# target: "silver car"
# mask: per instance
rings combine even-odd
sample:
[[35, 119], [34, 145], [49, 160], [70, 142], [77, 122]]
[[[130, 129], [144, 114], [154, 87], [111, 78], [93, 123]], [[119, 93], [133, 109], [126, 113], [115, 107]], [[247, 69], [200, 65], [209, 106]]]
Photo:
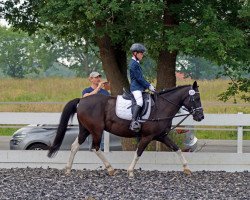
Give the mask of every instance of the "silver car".
[[[13, 150], [47, 150], [48, 148], [53, 142], [56, 135], [57, 126], [55, 125], [51, 125], [39, 124], [37, 125], [29, 125], [22, 128], [16, 131], [13, 135], [10, 141], [10, 149]], [[62, 150], [68, 150], [70, 149], [72, 144], [78, 135], [79, 131], [79, 126], [77, 125], [69, 125], [66, 132], [63, 142], [60, 148]], [[121, 138], [117, 136], [110, 134], [110, 150], [121, 150]], [[91, 138], [89, 136], [84, 143], [80, 146], [80, 150], [86, 150], [90, 149], [92, 142]]]

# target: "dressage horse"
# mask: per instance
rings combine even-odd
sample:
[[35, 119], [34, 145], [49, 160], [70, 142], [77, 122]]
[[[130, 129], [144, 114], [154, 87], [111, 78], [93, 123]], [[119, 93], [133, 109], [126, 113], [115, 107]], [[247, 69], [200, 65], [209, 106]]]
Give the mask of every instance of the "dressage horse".
[[[70, 101], [66, 104], [62, 113], [59, 126], [58, 125], [56, 136], [52, 145], [49, 149], [48, 157], [52, 157], [59, 149], [62, 143], [67, 128], [68, 122], [76, 112], [79, 124], [79, 134], [78, 136], [72, 145], [70, 158], [66, 166], [66, 174], [70, 174], [74, 157], [80, 146], [91, 133], [93, 140], [92, 147], [97, 156], [101, 159], [108, 171], [109, 175], [114, 175], [115, 171], [100, 149], [101, 138], [104, 130], [118, 136], [130, 138], [137, 136], [129, 128], [130, 121], [118, 118], [115, 113], [116, 101], [116, 97], [95, 94], [84, 98], [77, 98]], [[151, 113], [148, 120], [142, 124], [138, 146], [133, 159], [128, 169], [128, 177], [134, 177], [134, 168], [140, 157], [147, 146], [152, 140], [160, 141], [166, 145], [178, 154], [183, 165], [184, 173], [191, 174], [187, 162], [178, 146], [171, 140], [169, 138], [167, 134], [170, 130], [172, 125], [172, 120], [182, 105], [193, 115], [193, 119], [200, 122], [204, 117], [197, 83], [196, 81], [191, 85], [187, 85], [176, 87], [162, 91], [155, 95], [155, 105], [151, 108]]]

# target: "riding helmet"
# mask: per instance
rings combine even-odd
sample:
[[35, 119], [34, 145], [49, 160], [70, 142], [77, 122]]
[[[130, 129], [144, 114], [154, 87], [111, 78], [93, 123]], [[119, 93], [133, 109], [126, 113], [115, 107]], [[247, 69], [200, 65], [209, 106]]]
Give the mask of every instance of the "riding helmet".
[[140, 52], [144, 53], [146, 50], [145, 46], [142, 44], [138, 43], [134, 43], [131, 47], [130, 50], [132, 52]]

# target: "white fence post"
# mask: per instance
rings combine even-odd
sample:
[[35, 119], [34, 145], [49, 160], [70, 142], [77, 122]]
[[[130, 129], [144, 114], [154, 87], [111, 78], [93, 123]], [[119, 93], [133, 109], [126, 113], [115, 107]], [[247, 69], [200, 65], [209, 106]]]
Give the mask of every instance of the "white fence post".
[[[237, 129], [237, 153], [243, 153], [243, 128], [242, 126], [238, 126]], [[238, 112], [239, 115], [244, 113], [242, 113], [242, 112]]]
[[106, 131], [104, 131], [104, 152], [109, 152], [110, 150], [110, 133]]

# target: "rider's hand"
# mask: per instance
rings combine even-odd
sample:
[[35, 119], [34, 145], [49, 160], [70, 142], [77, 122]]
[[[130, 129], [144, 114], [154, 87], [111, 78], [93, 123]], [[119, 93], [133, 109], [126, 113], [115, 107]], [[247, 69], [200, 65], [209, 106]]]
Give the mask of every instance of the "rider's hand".
[[150, 85], [149, 88], [150, 91], [155, 92], [156, 91], [153, 85]]

